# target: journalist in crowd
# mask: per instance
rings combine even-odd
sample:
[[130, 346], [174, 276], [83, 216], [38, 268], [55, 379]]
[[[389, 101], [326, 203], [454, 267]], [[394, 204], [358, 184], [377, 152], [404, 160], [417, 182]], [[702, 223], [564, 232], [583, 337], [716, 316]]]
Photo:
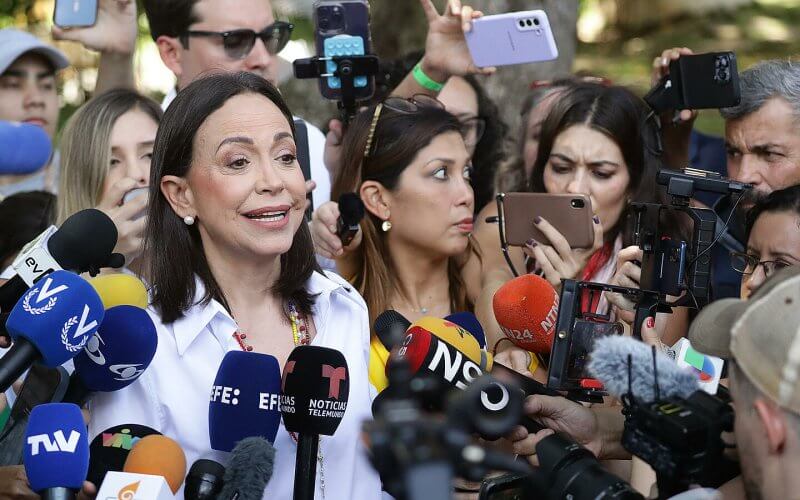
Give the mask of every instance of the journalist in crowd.
[[[334, 437], [321, 439], [318, 486], [324, 483], [326, 498], [378, 498], [381, 485], [367, 458], [359, 436], [361, 422], [369, 417], [373, 391], [368, 383], [369, 329], [366, 307], [360, 296], [341, 277], [319, 273], [308, 227], [303, 220], [306, 204], [304, 179], [297, 161], [292, 116], [276, 89], [261, 77], [248, 73], [223, 73], [194, 81], [180, 92], [163, 117], [156, 139], [150, 179], [150, 200], [144, 248], [152, 287], [152, 316], [159, 334], [158, 350], [150, 366], [134, 384], [120, 391], [96, 396], [90, 403], [92, 436], [111, 426], [133, 421], [155, 428], [177, 440], [190, 462], [211, 455], [208, 420], [208, 388], [212, 386], [219, 365], [227, 351], [238, 349], [271, 354], [283, 365], [298, 342], [341, 350], [347, 361], [351, 382], [347, 412]], [[274, 474], [264, 495], [283, 499], [291, 495], [296, 446], [282, 425], [275, 441], [276, 454]], [[293, 327], [307, 335], [294, 339]]]

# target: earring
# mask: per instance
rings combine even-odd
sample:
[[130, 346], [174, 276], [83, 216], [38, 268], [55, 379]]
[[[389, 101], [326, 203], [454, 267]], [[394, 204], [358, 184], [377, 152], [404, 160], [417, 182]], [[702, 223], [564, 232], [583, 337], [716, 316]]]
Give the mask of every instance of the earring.
[[189, 226], [193, 225], [195, 221], [195, 217], [190, 215], [188, 215], [183, 218], [184, 223], [188, 226]]
[[392, 223], [388, 220], [383, 221], [381, 228], [383, 231], [384, 232], [388, 232], [392, 227]]

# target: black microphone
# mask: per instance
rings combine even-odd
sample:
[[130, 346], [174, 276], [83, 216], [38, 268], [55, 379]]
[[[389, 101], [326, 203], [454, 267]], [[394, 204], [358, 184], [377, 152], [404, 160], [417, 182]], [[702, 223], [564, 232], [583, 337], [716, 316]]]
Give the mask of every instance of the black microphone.
[[243, 439], [237, 443], [232, 452], [230, 462], [224, 473], [224, 484], [217, 497], [218, 500], [261, 500], [267, 485], [272, 476], [275, 456], [275, 450], [271, 443], [262, 437], [255, 436]]
[[60, 228], [51, 227], [24, 248], [15, 260], [13, 266], [17, 274], [0, 287], [0, 311], [7, 312], [12, 308], [33, 283], [49, 272], [55, 270], [68, 270], [79, 274], [86, 272], [96, 273], [102, 266], [122, 267], [125, 259], [119, 254], [112, 253], [117, 241], [118, 233], [113, 221], [102, 211], [95, 209], [87, 209], [78, 212], [66, 219]]
[[290, 355], [284, 368], [282, 385], [281, 410], [285, 427], [288, 431], [298, 433], [298, 447], [296, 457], [293, 500], [314, 500], [317, 457], [320, 435], [333, 435], [345, 414], [349, 397], [349, 374], [346, 360], [341, 352], [328, 348], [304, 345], [296, 347]]
[[185, 479], [184, 496], [187, 500], [214, 500], [221, 491], [223, 486], [223, 477], [226, 473], [225, 469], [222, 465], [215, 461], [207, 459], [199, 459], [193, 463]]
[[365, 213], [364, 204], [356, 193], [344, 193], [339, 197], [338, 204], [340, 215], [337, 221], [337, 235], [340, 239], [343, 246], [349, 245], [357, 233], [359, 228], [359, 224]]

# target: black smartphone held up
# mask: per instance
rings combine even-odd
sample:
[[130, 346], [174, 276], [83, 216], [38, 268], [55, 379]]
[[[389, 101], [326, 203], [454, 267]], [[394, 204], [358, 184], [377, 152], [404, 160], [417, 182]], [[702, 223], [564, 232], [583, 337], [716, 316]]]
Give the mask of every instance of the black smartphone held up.
[[90, 27], [96, 23], [98, 4], [98, 0], [56, 0], [54, 12], [54, 24], [60, 27], [65, 28]]
[[[316, 53], [319, 58], [331, 58], [339, 56], [352, 56], [367, 55], [371, 53], [371, 36], [369, 24], [369, 5], [367, 0], [316, 0], [313, 7]], [[341, 100], [341, 79], [333, 74], [337, 69], [337, 63], [331, 59], [326, 61], [327, 76], [319, 77], [320, 92], [324, 97], [331, 100]], [[362, 76], [356, 75], [354, 83], [356, 100], [365, 100], [370, 98], [374, 92], [375, 85], [374, 76]]]
[[676, 109], [715, 109], [734, 106], [739, 104], [741, 99], [739, 78], [736, 57], [733, 52], [716, 52], [681, 57], [670, 63], [670, 71], [669, 76], [677, 98]]
[[[295, 136], [295, 141], [297, 149], [297, 159], [306, 182], [311, 179], [311, 173], [308, 134], [306, 123], [300, 119], [295, 119], [294, 122], [296, 135]], [[308, 221], [311, 221], [313, 210], [313, 196], [312, 192], [308, 192], [307, 197], [309, 205], [306, 211], [305, 215]]]

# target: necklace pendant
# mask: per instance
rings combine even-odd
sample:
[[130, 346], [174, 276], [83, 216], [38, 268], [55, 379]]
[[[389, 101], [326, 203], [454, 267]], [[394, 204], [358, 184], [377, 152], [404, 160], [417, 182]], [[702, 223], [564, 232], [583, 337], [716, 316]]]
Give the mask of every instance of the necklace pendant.
[[420, 311], [422, 314], [426, 314], [428, 313], [428, 309], [424, 307], [423, 306], [420, 310]]

